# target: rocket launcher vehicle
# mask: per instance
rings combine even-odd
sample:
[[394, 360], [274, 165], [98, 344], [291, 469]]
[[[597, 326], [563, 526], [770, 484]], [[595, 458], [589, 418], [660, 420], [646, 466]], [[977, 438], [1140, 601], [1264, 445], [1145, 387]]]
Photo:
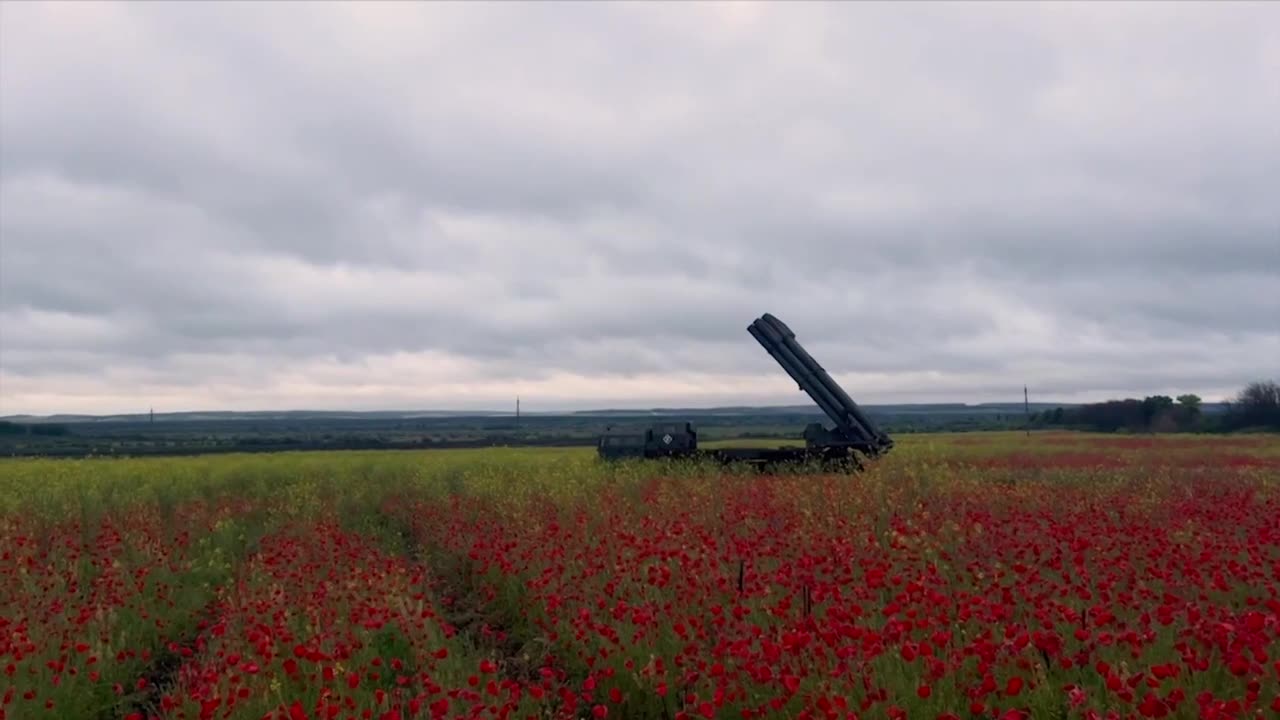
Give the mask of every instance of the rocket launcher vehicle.
[[765, 313], [748, 326], [747, 330], [834, 424], [830, 429], [820, 423], [811, 423], [804, 430], [805, 445], [767, 448], [726, 448], [704, 449], [698, 447], [696, 430], [690, 422], [659, 424], [640, 432], [609, 429], [598, 441], [598, 453], [604, 459], [618, 459], [630, 457], [655, 458], [704, 457], [728, 463], [744, 463], [767, 466], [783, 463], [818, 461], [822, 464], [836, 463], [855, 468], [861, 468], [858, 454], [875, 459], [893, 448], [893, 440], [868, 417], [844, 390], [804, 348], [787, 325], [771, 314]]

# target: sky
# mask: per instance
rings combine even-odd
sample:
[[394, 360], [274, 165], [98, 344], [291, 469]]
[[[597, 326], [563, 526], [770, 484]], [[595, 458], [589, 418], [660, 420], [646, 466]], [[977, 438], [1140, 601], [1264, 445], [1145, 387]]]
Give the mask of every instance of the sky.
[[293, 409], [507, 409], [519, 394], [524, 410], [809, 402], [745, 329], [762, 312], [775, 313], [859, 403], [974, 402], [1032, 399], [1074, 402], [1161, 393], [1226, 398], [1250, 381], [1280, 376], [1280, 3], [831, 4], [24, 3], [0, 6], [0, 414]]

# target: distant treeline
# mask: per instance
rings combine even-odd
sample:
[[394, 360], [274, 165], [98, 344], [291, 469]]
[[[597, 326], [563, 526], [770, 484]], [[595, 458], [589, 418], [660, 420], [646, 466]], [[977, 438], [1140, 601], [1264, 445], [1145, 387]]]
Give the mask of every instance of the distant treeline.
[[[587, 438], [532, 437], [513, 442], [510, 438], [495, 437], [461, 440], [437, 440], [431, 437], [414, 440], [401, 440], [359, 436], [334, 437], [324, 441], [310, 441], [288, 437], [275, 440], [267, 438], [244, 438], [206, 443], [136, 443], [132, 444], [112, 443], [88, 444], [76, 442], [27, 448], [8, 448], [10, 455], [78, 458], [92, 456], [180, 456], [233, 453], [258, 453], [351, 450], [399, 450], [454, 449], [517, 446], [524, 447], [571, 447], [592, 445], [594, 440]], [[0, 456], [5, 448], [0, 444]]]
[[19, 423], [0, 420], [0, 435], [31, 435], [53, 437], [67, 436], [70, 431], [66, 426], [52, 423]]
[[1273, 381], [1254, 381], [1243, 388], [1233, 400], [1226, 402], [1224, 412], [1209, 413], [1203, 412], [1201, 398], [1193, 394], [1180, 395], [1176, 398], [1160, 395], [1148, 396], [1140, 400], [1131, 398], [1042, 411], [1033, 414], [1031, 420], [1035, 427], [1058, 427], [1105, 432], [1231, 432], [1245, 430], [1265, 430], [1280, 431], [1280, 385]]
[[[341, 417], [293, 413], [277, 418], [215, 418], [175, 420], [119, 420], [48, 422], [0, 421], [0, 456], [80, 457], [102, 455], [177, 455], [234, 452], [264, 452], [310, 450], [407, 449], [509, 446], [591, 446], [606, 428], [641, 430], [653, 422], [694, 421], [702, 440], [751, 439], [797, 439], [808, 422], [825, 421], [815, 408], [793, 408], [786, 412], [773, 408], [721, 414], [673, 411], [671, 416], [644, 414], [619, 417], [584, 415], [514, 417]], [[1232, 403], [1204, 405], [1196, 395], [1156, 396], [1065, 407], [1033, 406], [1032, 427], [1135, 432], [1226, 432], [1245, 429], [1280, 429], [1280, 390], [1274, 382], [1249, 384]], [[945, 431], [953, 432], [1023, 429], [1029, 420], [1022, 403], [1002, 405], [883, 406], [866, 408], [872, 419], [891, 435]]]

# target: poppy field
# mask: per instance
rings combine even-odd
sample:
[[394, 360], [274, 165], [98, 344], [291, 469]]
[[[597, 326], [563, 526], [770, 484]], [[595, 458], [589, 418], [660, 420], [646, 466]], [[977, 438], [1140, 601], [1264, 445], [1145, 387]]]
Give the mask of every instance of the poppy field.
[[765, 475], [714, 467], [652, 463], [600, 464], [590, 449], [295, 453], [159, 459], [5, 460], [0, 466], [0, 720], [63, 718], [114, 720], [509, 718], [1280, 718], [1280, 438], [1263, 436], [1110, 436], [1071, 433], [904, 435], [890, 455], [854, 477], [802, 471]]

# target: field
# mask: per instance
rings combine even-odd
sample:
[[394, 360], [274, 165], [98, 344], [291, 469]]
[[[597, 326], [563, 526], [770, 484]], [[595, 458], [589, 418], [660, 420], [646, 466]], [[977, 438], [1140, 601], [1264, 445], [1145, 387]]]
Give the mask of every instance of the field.
[[35, 718], [543, 718], [1011, 718], [1276, 717], [1280, 710], [1280, 438], [1261, 436], [1098, 436], [1075, 434], [906, 435], [889, 457], [855, 478], [801, 472], [769, 476], [663, 463], [601, 466], [587, 448], [298, 453], [147, 459], [5, 460], [0, 470], [0, 720]]

